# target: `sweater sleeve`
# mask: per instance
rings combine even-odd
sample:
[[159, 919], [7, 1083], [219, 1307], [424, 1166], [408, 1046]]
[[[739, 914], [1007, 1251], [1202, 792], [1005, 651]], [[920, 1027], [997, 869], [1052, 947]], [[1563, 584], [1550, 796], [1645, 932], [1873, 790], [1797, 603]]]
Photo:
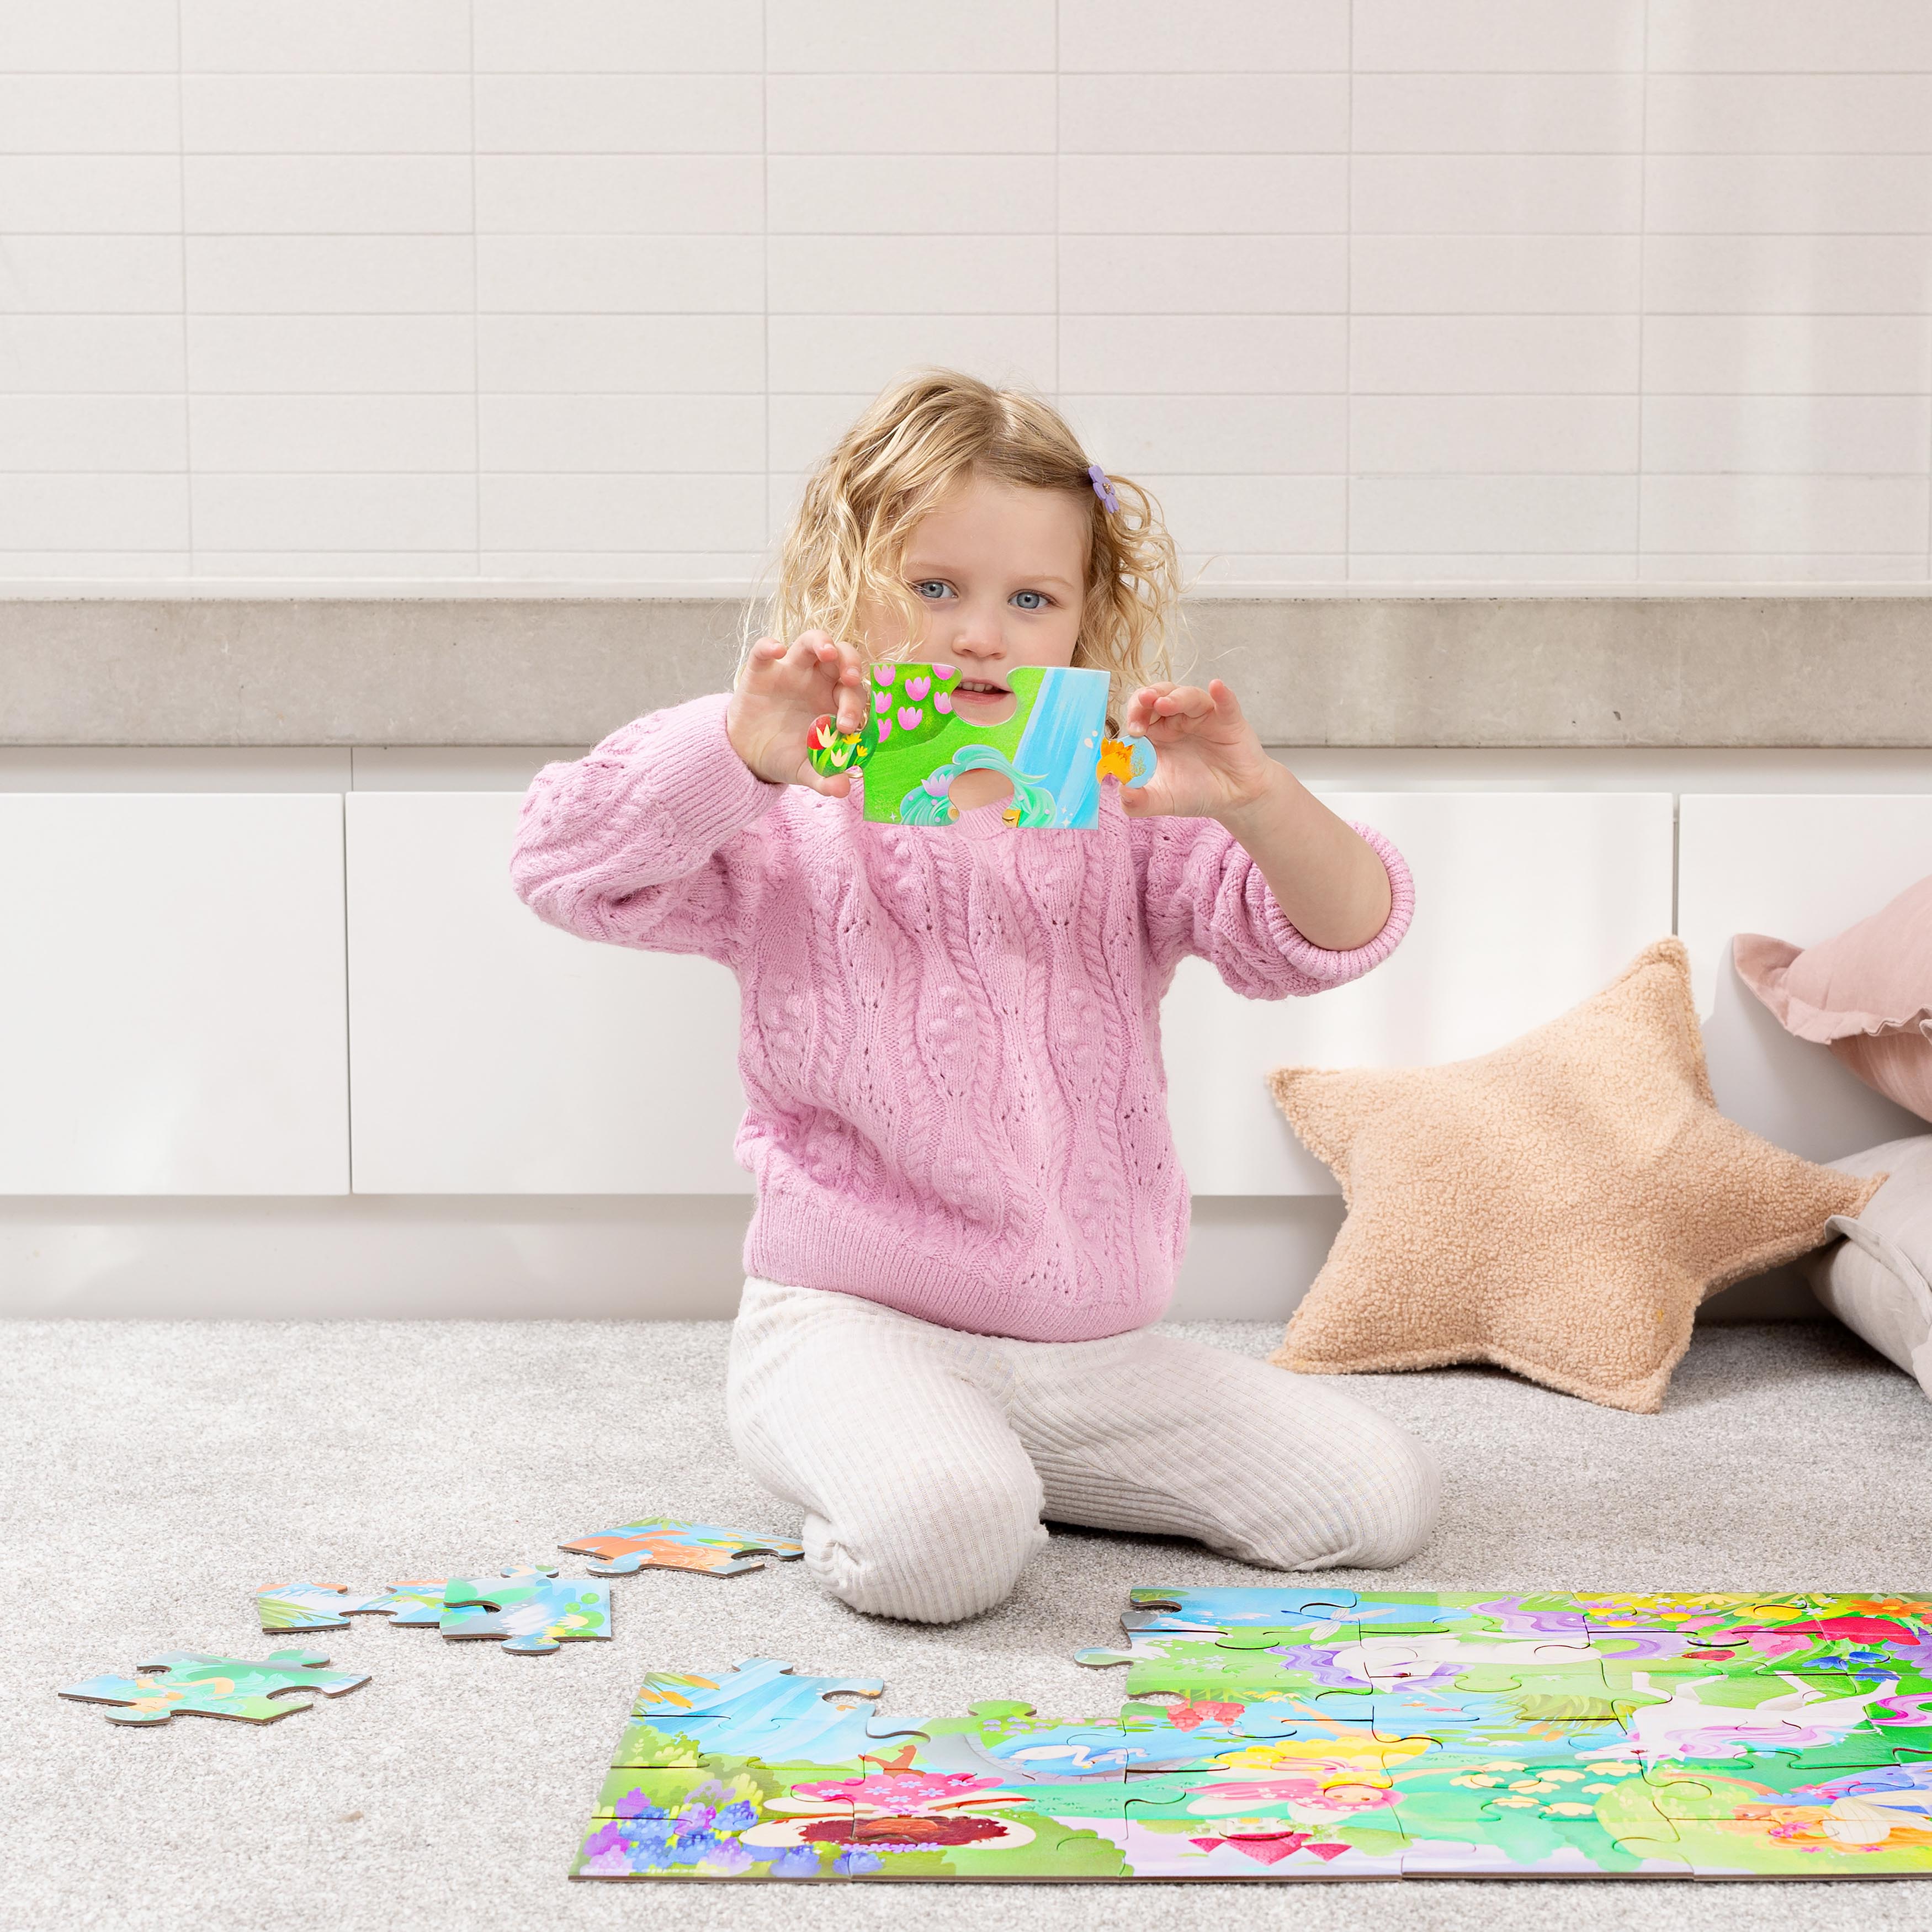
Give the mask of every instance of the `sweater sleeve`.
[[1381, 857], [1390, 884], [1391, 909], [1382, 930], [1361, 946], [1339, 952], [1316, 946], [1304, 936], [1283, 914], [1258, 866], [1225, 827], [1210, 818], [1156, 818], [1131, 820], [1129, 824], [1144, 838], [1139, 866], [1144, 925], [1157, 971], [1165, 977], [1185, 954], [1206, 958], [1232, 989], [1244, 997], [1263, 1000], [1312, 994], [1358, 979], [1392, 953], [1409, 926], [1414, 906], [1413, 880], [1402, 856], [1390, 841], [1366, 825], [1352, 826]]
[[726, 699], [720, 694], [649, 715], [612, 734], [580, 761], [548, 764], [534, 778], [524, 802], [509, 866], [518, 896], [544, 921], [582, 937], [650, 950], [700, 953], [730, 964], [754, 905], [763, 842], [742, 838], [785, 789], [753, 776], [730, 746], [723, 729]]

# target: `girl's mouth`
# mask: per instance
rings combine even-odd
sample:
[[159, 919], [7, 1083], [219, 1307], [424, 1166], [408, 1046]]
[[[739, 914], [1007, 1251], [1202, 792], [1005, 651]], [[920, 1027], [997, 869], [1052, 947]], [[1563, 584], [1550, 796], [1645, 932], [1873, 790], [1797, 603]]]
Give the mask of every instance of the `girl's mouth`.
[[1014, 697], [1010, 687], [988, 680], [962, 678], [952, 692], [954, 704], [962, 714], [971, 721], [986, 724], [1000, 724], [1010, 716]]

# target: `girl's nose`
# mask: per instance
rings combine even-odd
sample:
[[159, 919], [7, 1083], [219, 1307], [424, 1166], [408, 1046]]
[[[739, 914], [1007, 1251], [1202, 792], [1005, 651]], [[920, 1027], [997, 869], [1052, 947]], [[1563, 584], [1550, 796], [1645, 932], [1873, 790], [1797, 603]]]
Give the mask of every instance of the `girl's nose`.
[[958, 655], [982, 658], [1004, 655], [1004, 638], [1000, 612], [971, 602], [963, 603], [957, 613], [951, 648]]

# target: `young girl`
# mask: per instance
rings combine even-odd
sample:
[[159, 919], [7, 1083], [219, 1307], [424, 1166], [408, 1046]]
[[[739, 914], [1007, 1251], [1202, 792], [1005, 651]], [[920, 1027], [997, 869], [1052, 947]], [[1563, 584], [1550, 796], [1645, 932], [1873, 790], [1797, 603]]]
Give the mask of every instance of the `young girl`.
[[[861, 1611], [944, 1624], [1004, 1600], [1052, 1521], [1190, 1537], [1241, 1561], [1280, 1570], [1400, 1564], [1424, 1543], [1439, 1492], [1432, 1455], [1352, 1396], [1245, 1358], [1150, 1331], [1168, 1300], [1188, 1229], [1188, 1196], [1166, 1122], [1158, 1009], [1180, 958], [1198, 953], [1247, 998], [1310, 994], [1358, 976], [1389, 955], [1409, 922], [1411, 880], [1388, 842], [1336, 818], [1265, 753], [1225, 683], [1184, 686], [1154, 676], [1176, 597], [1174, 550], [1145, 492], [1090, 465], [1058, 412], [1034, 398], [937, 370], [892, 386], [868, 410], [812, 477], [786, 540], [766, 635], [746, 652], [733, 691], [654, 713], [618, 730], [580, 762], [545, 767], [526, 799], [512, 870], [518, 893], [544, 920], [590, 939], [719, 959], [740, 980], [745, 1115], [736, 1150], [758, 1182], [726, 1391], [734, 1444], [760, 1481], [803, 1510], [806, 1565], [828, 1591]], [[988, 770], [960, 774], [948, 826], [868, 824], [851, 778], [814, 772], [806, 734], [823, 713], [858, 728], [868, 659], [938, 660], [959, 668], [958, 712], [989, 724], [1011, 716], [1016, 667], [1093, 665], [1112, 674], [1114, 718], [1158, 748], [1156, 775], [1135, 791], [1106, 779], [1096, 830], [1016, 830], [1005, 779]]]

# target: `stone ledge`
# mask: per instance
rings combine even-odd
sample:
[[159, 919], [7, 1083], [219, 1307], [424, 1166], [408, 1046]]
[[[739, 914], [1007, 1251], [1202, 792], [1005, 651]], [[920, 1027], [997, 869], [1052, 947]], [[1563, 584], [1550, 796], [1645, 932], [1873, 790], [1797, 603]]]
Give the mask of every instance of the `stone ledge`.
[[[1237, 691], [1265, 742], [1288, 746], [1921, 748], [1932, 746], [1932, 598], [1809, 595], [1786, 597], [1202, 598], [1189, 604], [1186, 663], [1196, 677], [1221, 674]], [[0, 599], [0, 744], [9, 746], [552, 746], [590, 743], [634, 715], [723, 686], [734, 664], [740, 604], [724, 599], [544, 598]]]

